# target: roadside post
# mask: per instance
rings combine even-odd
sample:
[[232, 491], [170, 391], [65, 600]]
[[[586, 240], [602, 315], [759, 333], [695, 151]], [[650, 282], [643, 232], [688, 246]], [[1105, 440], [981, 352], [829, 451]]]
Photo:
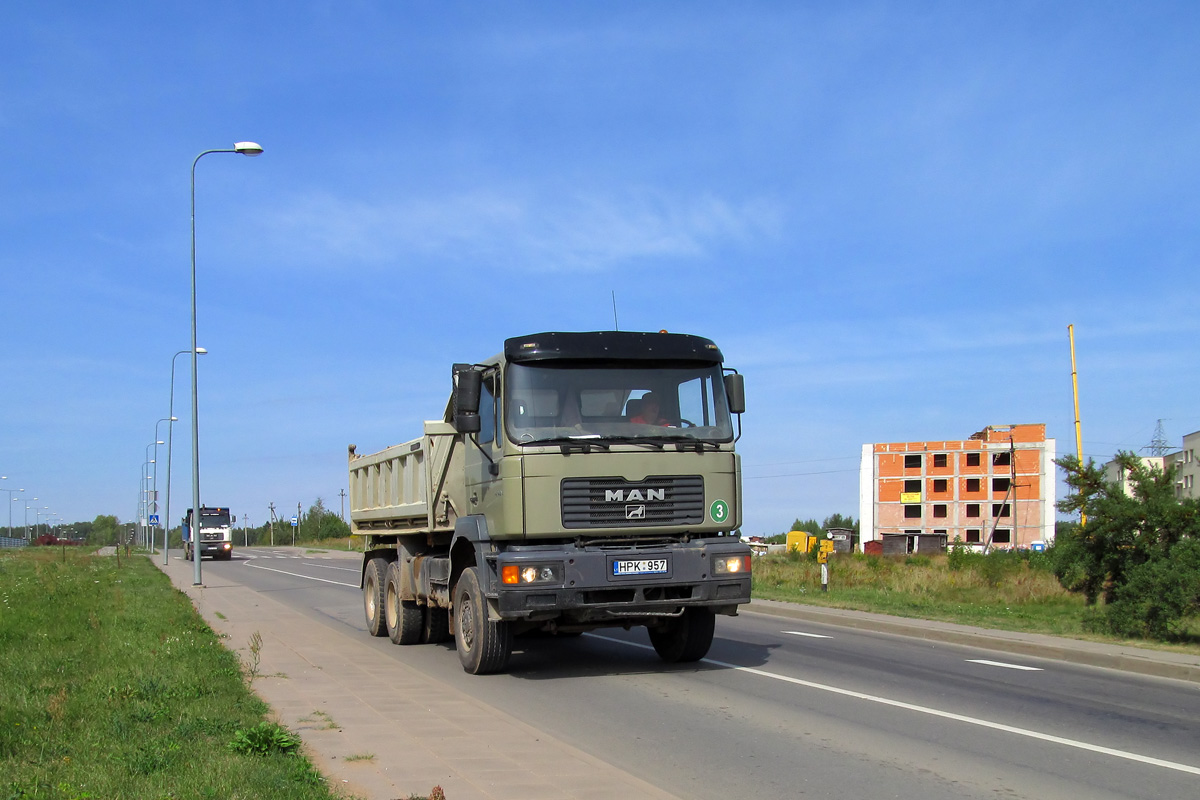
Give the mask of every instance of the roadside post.
[[293, 516], [290, 518], [290, 522], [292, 530], [292, 540], [293, 538], [292, 546], [294, 547], [296, 543], [296, 532], [298, 527], [299, 521], [297, 516]]
[[819, 541], [818, 557], [821, 571], [821, 586], [822, 592], [827, 592], [829, 579], [828, 564], [828, 557], [834, 550], [834, 544], [833, 540], [828, 539]]

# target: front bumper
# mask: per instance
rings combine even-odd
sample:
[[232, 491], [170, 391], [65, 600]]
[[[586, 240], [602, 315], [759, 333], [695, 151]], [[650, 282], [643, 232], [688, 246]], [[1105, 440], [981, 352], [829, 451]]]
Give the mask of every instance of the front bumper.
[[[707, 607], [715, 613], [734, 614], [739, 604], [750, 603], [751, 577], [749, 572], [714, 575], [711, 566], [715, 558], [739, 556], [749, 563], [750, 549], [738, 540], [716, 538], [650, 548], [636, 547], [576, 547], [571, 545], [515, 547], [496, 556], [496, 576], [503, 575], [503, 567], [562, 563], [562, 583], [550, 585], [529, 584], [505, 585], [497, 578], [495, 585], [495, 607], [501, 619], [535, 621], [557, 619], [566, 624], [615, 624], [677, 614], [689, 607]], [[613, 565], [617, 560], [667, 559], [667, 572], [649, 575], [615, 575]]]

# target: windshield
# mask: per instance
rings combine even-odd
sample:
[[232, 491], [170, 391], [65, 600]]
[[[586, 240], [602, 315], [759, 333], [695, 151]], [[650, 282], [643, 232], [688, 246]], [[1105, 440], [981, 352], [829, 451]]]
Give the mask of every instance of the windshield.
[[201, 511], [201, 527], [221, 527], [230, 525], [230, 514], [228, 509], [217, 509], [209, 510], [205, 509]]
[[589, 366], [509, 364], [506, 391], [506, 429], [511, 439], [519, 444], [558, 439], [660, 440], [678, 438], [718, 442], [733, 441], [733, 430], [724, 391], [721, 368], [713, 364], [693, 367], [593, 367]]

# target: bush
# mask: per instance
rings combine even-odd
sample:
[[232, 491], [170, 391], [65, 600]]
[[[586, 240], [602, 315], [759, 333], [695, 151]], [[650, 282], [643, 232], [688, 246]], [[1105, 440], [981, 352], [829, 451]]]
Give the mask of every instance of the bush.
[[1168, 557], [1139, 565], [1130, 570], [1126, 582], [1116, 589], [1114, 602], [1108, 605], [1105, 610], [1109, 629], [1114, 633], [1125, 636], [1139, 636], [1167, 640], [1179, 639], [1188, 617], [1200, 612], [1200, 540], [1181, 540], [1172, 548]]

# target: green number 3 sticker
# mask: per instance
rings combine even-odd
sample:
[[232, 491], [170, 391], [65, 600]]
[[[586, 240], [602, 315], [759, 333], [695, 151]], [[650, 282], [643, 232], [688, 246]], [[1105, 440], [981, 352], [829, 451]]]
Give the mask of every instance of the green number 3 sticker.
[[722, 523], [727, 520], [729, 513], [729, 505], [723, 500], [718, 499], [713, 502], [710, 507], [710, 516], [713, 521], [717, 523]]

